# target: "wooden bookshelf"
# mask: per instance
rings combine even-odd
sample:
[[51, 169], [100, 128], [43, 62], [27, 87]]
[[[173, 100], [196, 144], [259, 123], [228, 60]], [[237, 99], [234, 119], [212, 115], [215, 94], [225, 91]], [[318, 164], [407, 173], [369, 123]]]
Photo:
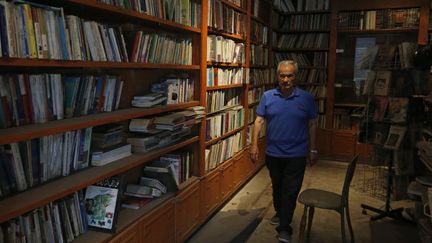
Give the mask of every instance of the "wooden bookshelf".
[[[125, 9], [93, 0], [66, 0], [62, 1], [50, 0], [31, 0], [31, 2], [62, 8], [65, 15], [74, 15], [87, 21], [94, 21], [103, 25], [121, 27], [125, 39], [126, 51], [129, 56], [135, 43], [134, 34], [138, 31], [150, 31], [166, 33], [170, 37], [187, 38], [192, 44], [192, 65], [121, 62], [83, 61], [13, 58], [0, 58], [0, 73], [5, 74], [27, 74], [54, 73], [80, 76], [84, 73], [90, 75], [114, 74], [122, 77], [124, 94], [120, 100], [120, 108], [116, 111], [81, 116], [35, 124], [0, 129], [0, 145], [14, 143], [75, 130], [119, 122], [126, 124], [129, 119], [154, 116], [164, 113], [182, 110], [199, 105], [206, 106], [206, 91], [235, 89], [239, 90], [239, 98], [244, 108], [244, 125], [211, 141], [205, 142], [205, 117], [192, 128], [192, 134], [186, 139], [175, 144], [143, 154], [135, 153], [127, 157], [100, 167], [91, 166], [64, 177], [57, 177], [18, 193], [14, 193], [0, 199], [0, 224], [63, 198], [101, 180], [117, 175], [126, 175], [129, 183], [139, 179], [141, 167], [165, 154], [184, 149], [193, 152], [192, 177], [181, 184], [179, 192], [166, 194], [138, 210], [123, 209], [119, 211], [117, 230], [112, 234], [90, 231], [76, 238], [75, 242], [101, 242], [133, 239], [139, 242], [147, 241], [164, 242], [184, 242], [211, 214], [220, 205], [256, 172], [262, 167], [263, 163], [256, 164], [252, 162], [246, 149], [247, 109], [248, 83], [210, 87], [206, 87], [206, 69], [210, 67], [227, 68], [250, 68], [265, 69], [269, 66], [249, 65], [250, 45], [249, 25], [252, 20], [269, 27], [269, 21], [251, 15], [251, 1], [244, 1], [244, 6], [240, 7], [226, 0], [221, 0], [222, 4], [244, 15], [244, 34], [240, 35], [207, 27], [209, 1], [192, 1], [201, 5], [200, 27], [194, 27], [178, 23], [129, 9]], [[194, 80], [194, 97], [192, 102], [170, 105], [162, 105], [150, 108], [132, 108], [130, 98], [141, 92], [150, 90], [150, 86], [165, 78], [167, 74], [179, 76], [185, 75]], [[219, 35], [244, 45], [244, 54], [245, 63], [228, 63], [206, 62], [207, 35]], [[205, 148], [238, 133], [242, 134], [242, 148], [209, 175], [203, 171]], [[219, 190], [218, 185], [222, 179], [228, 187]], [[207, 116], [222, 112], [231, 107], [225, 107]], [[161, 229], [166, 225], [170, 225], [170, 230], [166, 232]], [[207, 192], [203, 192], [204, 188], [211, 188]], [[260, 157], [265, 157], [262, 149]], [[192, 216], [186, 220], [184, 216]], [[231, 174], [232, 178], [225, 176]]]

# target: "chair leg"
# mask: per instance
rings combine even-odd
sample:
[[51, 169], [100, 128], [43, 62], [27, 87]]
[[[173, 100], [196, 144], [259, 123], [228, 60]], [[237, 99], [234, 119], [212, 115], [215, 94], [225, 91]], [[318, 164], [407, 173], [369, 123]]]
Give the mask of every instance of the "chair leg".
[[304, 208], [303, 214], [301, 220], [299, 234], [299, 243], [304, 243], [304, 236], [306, 224], [306, 218], [308, 206], [305, 205]]
[[347, 205], [345, 209], [346, 211], [346, 216], [349, 229], [351, 241], [351, 243], [354, 243], [355, 242], [354, 235], [351, 222], [350, 217], [349, 206]]
[[307, 235], [308, 239], [310, 237], [310, 233], [313, 219], [314, 213], [314, 207], [312, 206], [310, 207], [309, 208], [308, 216], [307, 231]]
[[345, 243], [346, 243], [345, 228], [345, 213], [343, 209], [342, 209], [340, 213], [341, 213], [341, 230], [342, 242]]

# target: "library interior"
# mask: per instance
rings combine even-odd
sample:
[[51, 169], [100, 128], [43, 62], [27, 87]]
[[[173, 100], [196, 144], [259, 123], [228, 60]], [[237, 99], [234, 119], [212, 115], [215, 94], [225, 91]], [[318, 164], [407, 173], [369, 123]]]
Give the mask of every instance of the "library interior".
[[[204, 242], [360, 242], [432, 243], [432, 0], [35, 0], [0, 0], [0, 243], [103, 242], [119, 243]], [[287, 171], [304, 162], [299, 182]], [[280, 172], [284, 183], [278, 188], [276, 172]], [[279, 171], [273, 166], [276, 161], [282, 163]], [[288, 192], [299, 183], [297, 193]], [[287, 217], [291, 208], [294, 216]]]

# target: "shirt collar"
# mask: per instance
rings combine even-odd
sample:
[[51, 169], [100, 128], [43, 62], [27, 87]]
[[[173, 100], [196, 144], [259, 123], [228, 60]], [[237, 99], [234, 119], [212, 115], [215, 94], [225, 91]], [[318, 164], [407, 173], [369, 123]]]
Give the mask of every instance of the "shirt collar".
[[[288, 99], [299, 96], [299, 92], [297, 87], [294, 87], [293, 91], [289, 97], [286, 98]], [[275, 90], [274, 96], [275, 95], [276, 95], [280, 97], [284, 97], [283, 96], [281, 92], [279, 87], [278, 86]]]

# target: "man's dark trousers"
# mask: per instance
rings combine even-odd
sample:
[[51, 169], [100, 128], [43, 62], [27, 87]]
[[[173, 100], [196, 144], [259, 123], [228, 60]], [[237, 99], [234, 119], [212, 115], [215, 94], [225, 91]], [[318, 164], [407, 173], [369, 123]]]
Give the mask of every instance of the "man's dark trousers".
[[266, 155], [266, 165], [269, 170], [272, 183], [273, 195], [273, 203], [276, 213], [280, 219], [280, 225], [275, 229], [279, 232], [283, 230], [288, 231], [289, 234], [292, 234], [292, 227], [290, 226], [296, 205], [297, 198], [302, 186], [306, 164], [306, 157], [288, 158], [279, 158]]

